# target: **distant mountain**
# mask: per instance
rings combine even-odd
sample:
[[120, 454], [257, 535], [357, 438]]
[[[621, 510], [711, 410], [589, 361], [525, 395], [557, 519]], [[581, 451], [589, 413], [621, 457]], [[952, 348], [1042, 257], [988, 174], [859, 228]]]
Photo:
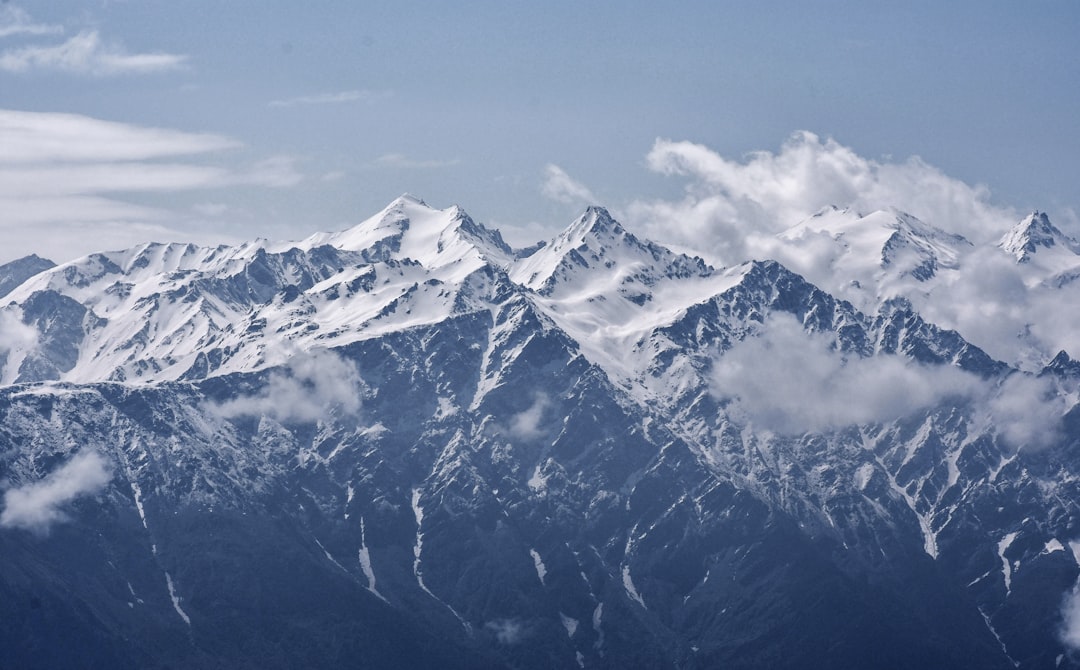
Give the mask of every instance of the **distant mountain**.
[[[782, 234], [786, 244], [829, 244], [829, 281], [814, 282], [769, 259], [721, 269], [632, 234], [601, 208], [592, 208], [545, 244], [518, 251], [455, 206], [441, 211], [407, 195], [349, 230], [285, 244], [257, 241], [233, 247], [148, 244], [25, 273], [0, 310], [0, 477], [7, 485], [0, 525], [0, 602], [2, 659], [13, 667], [93, 667], [1080, 668], [1080, 656], [1061, 641], [1080, 568], [1080, 431], [1076, 403], [1080, 371], [1068, 352], [1058, 352], [1038, 374], [1026, 373], [923, 317], [908, 296], [971, 271], [972, 243], [895, 210], [861, 214], [832, 208]], [[1071, 250], [1063, 236], [1043, 245], [1035, 220], [1001, 249], [1035, 258], [1050, 248]]]

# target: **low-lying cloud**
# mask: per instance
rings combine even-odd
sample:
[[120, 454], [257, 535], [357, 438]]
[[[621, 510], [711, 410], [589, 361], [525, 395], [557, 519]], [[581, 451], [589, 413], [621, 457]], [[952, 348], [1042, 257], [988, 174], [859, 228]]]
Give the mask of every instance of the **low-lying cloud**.
[[541, 427], [544, 414], [551, 403], [549, 398], [546, 394], [538, 393], [529, 408], [511, 417], [506, 429], [510, 436], [522, 440], [533, 440], [540, 436], [543, 432]]
[[883, 354], [867, 358], [834, 350], [830, 336], [807, 333], [792, 315], [777, 312], [764, 323], [761, 334], [736, 344], [715, 361], [711, 382], [713, 395], [730, 403], [728, 411], [751, 422], [757, 428], [786, 435], [825, 431], [851, 425], [891, 421], [951, 401], [974, 403], [974, 419], [993, 429], [1001, 440], [1012, 448], [1042, 448], [1050, 445], [1059, 435], [1067, 402], [1050, 380], [1016, 373], [998, 385], [951, 366], [927, 366], [902, 356]]
[[493, 635], [499, 644], [510, 646], [518, 644], [526, 639], [528, 631], [524, 624], [520, 621], [516, 619], [496, 619], [485, 623], [484, 628]]
[[270, 374], [265, 386], [257, 394], [240, 397], [210, 406], [211, 411], [226, 418], [267, 416], [281, 422], [313, 422], [328, 419], [335, 415], [357, 415], [361, 408], [362, 381], [353, 363], [328, 350], [295, 354], [285, 365]]
[[945, 398], [972, 396], [979, 387], [979, 379], [956, 368], [924, 366], [899, 356], [883, 355], [864, 359], [854, 354], [844, 355], [831, 349], [831, 340], [825, 336], [807, 333], [792, 315], [775, 313], [766, 323], [761, 336], [748, 338], [735, 346], [715, 362], [712, 391], [718, 397], [735, 400], [735, 410], [744, 413], [756, 426], [779, 433], [794, 434], [810, 431], [822, 431], [849, 425], [893, 420], [939, 403]]
[[102, 455], [94, 451], [82, 451], [40, 481], [9, 490], [4, 494], [4, 509], [0, 516], [0, 527], [25, 529], [40, 534], [47, 534], [52, 525], [68, 519], [62, 508], [76, 498], [99, 493], [111, 480], [112, 472], [108, 462]]

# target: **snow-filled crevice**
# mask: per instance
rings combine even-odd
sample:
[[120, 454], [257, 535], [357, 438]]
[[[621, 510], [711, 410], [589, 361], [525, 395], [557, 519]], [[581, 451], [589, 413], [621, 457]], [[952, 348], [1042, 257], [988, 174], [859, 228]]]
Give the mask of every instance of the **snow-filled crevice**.
[[360, 518], [361, 534], [361, 545], [358, 552], [358, 559], [362, 570], [368, 582], [368, 590], [373, 594], [385, 602], [389, 601], [376, 589], [376, 580], [370, 556], [370, 552], [366, 543], [365, 523], [363, 517]]
[[411, 504], [417, 527], [416, 537], [413, 551], [414, 555], [413, 572], [419, 586], [425, 593], [448, 609], [468, 631], [472, 630], [471, 625], [449, 604], [433, 593], [424, 582], [422, 566], [423, 532], [422, 533], [424, 513], [421, 503], [421, 492], [420, 488], [413, 488], [411, 498]]

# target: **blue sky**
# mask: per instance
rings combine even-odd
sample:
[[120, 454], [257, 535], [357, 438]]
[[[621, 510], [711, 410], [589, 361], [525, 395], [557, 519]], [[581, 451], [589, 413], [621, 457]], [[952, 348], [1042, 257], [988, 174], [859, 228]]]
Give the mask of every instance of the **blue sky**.
[[[643, 203], [680, 202], [711, 179], [698, 170], [677, 169], [657, 158], [657, 139], [694, 143], [738, 165], [754, 150], [783, 155], [795, 131], [811, 131], [822, 148], [830, 139], [879, 168], [919, 156], [925, 166], [966, 185], [986, 185], [973, 197], [1011, 212], [1039, 208], [1072, 233], [1078, 232], [1080, 148], [1080, 2], [760, 2], [600, 3], [596, 2], [316, 3], [105, 1], [0, 3], [0, 109], [13, 112], [0, 128], [0, 262], [35, 250], [58, 260], [101, 247], [125, 246], [146, 237], [220, 241], [258, 236], [288, 239], [356, 223], [407, 190], [440, 207], [456, 203], [522, 245], [567, 225], [586, 201], [603, 203], [628, 219], [649, 211], [639, 226], [660, 235], [679, 221], [662, 222]], [[65, 121], [75, 129], [64, 146], [90, 142], [76, 157], [46, 150]], [[114, 156], [87, 139], [100, 135], [131, 150]], [[32, 145], [14, 160], [2, 145]], [[918, 201], [890, 203], [919, 211]]]

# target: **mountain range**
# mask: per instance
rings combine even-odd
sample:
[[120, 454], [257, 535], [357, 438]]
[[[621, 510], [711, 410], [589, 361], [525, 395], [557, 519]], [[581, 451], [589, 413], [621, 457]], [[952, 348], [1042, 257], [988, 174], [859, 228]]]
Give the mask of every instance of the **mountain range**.
[[518, 250], [457, 207], [440, 210], [405, 195], [354, 228], [289, 243], [255, 241], [231, 247], [152, 243], [55, 265], [33, 255], [0, 267], [0, 475], [5, 493], [0, 529], [0, 631], [0, 667], [927, 668], [1080, 668], [1080, 371], [1066, 314], [1080, 274], [1080, 245], [1036, 211], [993, 244], [976, 244], [896, 209], [865, 213], [830, 207], [777, 236], [789, 259], [812, 247], [814, 261], [794, 270], [770, 258], [722, 268], [634, 235], [602, 208], [590, 208], [552, 240]]

